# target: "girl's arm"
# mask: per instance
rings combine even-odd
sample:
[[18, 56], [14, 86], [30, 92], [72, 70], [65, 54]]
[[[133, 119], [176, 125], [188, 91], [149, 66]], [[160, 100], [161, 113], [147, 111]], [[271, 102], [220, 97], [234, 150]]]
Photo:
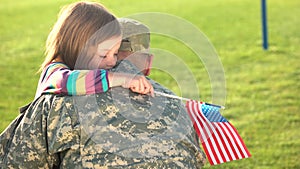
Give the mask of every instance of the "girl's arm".
[[62, 63], [58, 62], [54, 62], [47, 66], [43, 72], [39, 84], [37, 94], [48, 93], [60, 94], [75, 95], [83, 95], [88, 94], [101, 93], [105, 92], [109, 89], [108, 72], [102, 69], [92, 70], [70, 70], [67, 66]]
[[128, 88], [132, 90], [134, 92], [142, 94], [149, 94], [152, 96], [154, 96], [154, 90], [152, 85], [145, 77], [145, 76], [129, 74], [125, 73], [109, 72], [108, 73], [108, 80], [111, 86], [112, 87], [121, 86], [124, 88]]
[[103, 69], [87, 70], [71, 70], [65, 65], [61, 63], [51, 63], [44, 72], [39, 86], [38, 92], [43, 93], [67, 94], [70, 95], [80, 95], [100, 93], [106, 92], [109, 88], [119, 86], [126, 88], [130, 88], [134, 92], [145, 94], [150, 93], [153, 97], [153, 88], [150, 82], [143, 76], [138, 75], [136, 76], [128, 74], [123, 73], [119, 73], [109, 72]]

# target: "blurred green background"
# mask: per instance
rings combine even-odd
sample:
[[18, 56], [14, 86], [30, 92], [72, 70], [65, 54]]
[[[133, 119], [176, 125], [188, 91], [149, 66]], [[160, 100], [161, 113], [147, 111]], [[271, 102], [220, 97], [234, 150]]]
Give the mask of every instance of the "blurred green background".
[[[122, 17], [141, 12], [161, 12], [171, 14], [183, 18], [198, 27], [209, 39], [214, 46], [224, 67], [226, 79], [226, 110], [222, 113], [237, 129], [244, 140], [252, 155], [252, 158], [235, 161], [212, 167], [208, 165], [204, 168], [268, 168], [272, 169], [295, 168], [300, 168], [300, 136], [299, 132], [300, 122], [300, 101], [299, 97], [300, 81], [300, 33], [299, 28], [300, 0], [273, 0], [268, 3], [269, 51], [262, 50], [261, 25], [261, 11], [260, 0], [214, 0], [210, 1], [188, 0], [140, 1], [136, 0], [116, 1], [102, 0], [103, 4], [118, 17]], [[75, 1], [59, 0], [48, 0], [40, 1], [28, 0], [18, 1], [0, 0], [0, 87], [0, 131], [4, 130], [9, 123], [18, 115], [18, 108], [33, 99], [39, 76], [36, 72], [43, 60], [44, 45], [48, 34], [57, 17], [58, 12], [62, 6]], [[179, 42], [155, 34], [151, 40], [151, 47], [168, 50], [183, 58], [192, 58], [194, 54]], [[211, 101], [211, 91], [206, 70], [200, 62], [195, 65], [192, 59], [184, 60], [192, 69], [193, 73], [197, 74], [196, 79], [202, 95], [205, 101]], [[151, 77], [174, 91], [178, 93], [178, 87], [171, 77], [159, 71], [153, 71]]]

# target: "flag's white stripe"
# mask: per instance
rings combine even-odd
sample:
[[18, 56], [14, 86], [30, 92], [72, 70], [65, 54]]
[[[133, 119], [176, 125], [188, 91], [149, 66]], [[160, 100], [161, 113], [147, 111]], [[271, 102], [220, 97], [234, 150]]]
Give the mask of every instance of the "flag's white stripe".
[[[200, 112], [199, 116], [202, 116], [203, 119], [205, 124], [208, 124], [211, 130], [210, 140], [211, 140], [212, 147], [214, 150], [217, 156], [216, 158], [215, 156], [212, 152], [213, 151], [210, 151], [211, 153], [210, 156], [215, 158], [219, 159], [220, 163], [223, 163], [224, 162], [219, 150], [218, 149], [218, 145], [221, 144], [221, 146], [219, 147], [223, 148], [223, 145], [218, 135], [215, 130], [215, 128], [209, 120], [205, 117], [203, 112], [202, 111], [201, 104], [198, 103], [197, 106], [198, 104], [198, 110], [200, 110]], [[205, 144], [209, 146], [209, 148], [210, 148], [209, 144]], [[213, 134], [215, 137], [215, 138], [212, 136]], [[216, 164], [216, 163], [217, 162], [213, 163]]]
[[[216, 159], [215, 160], [214, 155], [211, 149], [209, 144], [208, 143], [208, 137], [207, 139], [205, 135], [205, 139], [202, 140], [202, 143], [205, 144], [206, 148], [207, 149], [209, 158], [211, 159], [213, 164], [217, 164]], [[206, 127], [205, 130], [210, 133], [207, 135], [211, 137], [211, 135], [210, 130], [208, 130], [206, 124], [207, 124], [203, 119], [200, 114], [196, 111], [197, 112], [194, 112], [199, 118], [200, 119], [202, 124]], [[201, 110], [201, 106], [198, 105], [201, 105], [197, 102], [194, 102], [193, 106], [194, 106], [192, 110], [194, 111], [195, 110]], [[200, 129], [204, 130], [201, 127], [200, 125]], [[200, 113], [202, 113], [201, 111]]]
[[[219, 146], [221, 150], [220, 152], [217, 148], [216, 151], [224, 156], [226, 161], [229, 161], [229, 158], [225, 149], [225, 145], [223, 143], [221, 137], [223, 136], [220, 136], [217, 132], [218, 130], [221, 134], [223, 132], [219, 130], [218, 125], [214, 125], [215, 129], [214, 127], [214, 134], [217, 140], [217, 145], [219, 145], [218, 148]], [[219, 156], [220, 162], [221, 163], [225, 162], [222, 157]]]
[[[236, 160], [234, 153], [231, 147], [229, 142], [228, 141], [228, 140], [224, 134], [222, 128], [223, 128], [222, 126], [217, 124], [216, 126], [220, 132], [221, 136], [223, 139], [229, 152], [229, 154], [233, 160]], [[228, 158], [225, 159], [228, 161], [230, 161], [230, 158], [228, 156], [226, 150], [225, 153]]]
[[208, 154], [207, 157], [208, 155], [211, 160], [213, 164], [218, 164], [212, 151], [209, 144], [209, 140], [204, 140], [206, 141], [202, 143], [205, 144], [206, 148], [207, 152], [208, 150]]
[[221, 144], [223, 146], [218, 137], [218, 135], [214, 129], [213, 133], [215, 137], [215, 138], [211, 136], [211, 139], [210, 139], [214, 149], [217, 156], [218, 157], [215, 157], [219, 159], [219, 163], [223, 163], [224, 162], [221, 155], [219, 150], [218, 149], [219, 146], [217, 145]]
[[202, 142], [205, 138], [205, 141], [207, 139], [205, 135], [204, 133], [203, 135], [203, 130], [200, 124], [199, 125], [199, 121], [198, 121], [196, 116], [198, 116], [196, 114], [198, 113], [194, 112], [193, 105], [192, 107], [193, 103], [192, 101], [189, 101], [188, 104], [189, 109], [192, 116], [198, 128], [203, 140], [201, 140]]
[[[245, 157], [249, 157], [247, 150], [239, 136], [232, 125], [228, 122], [227, 124], [221, 123], [222, 122], [211, 123], [204, 114], [201, 107], [203, 105], [199, 102], [195, 101], [188, 101], [188, 108], [192, 117], [193, 117], [195, 123], [196, 123], [195, 127], [197, 126], [200, 133], [199, 133], [202, 137], [202, 143], [205, 147], [208, 157], [213, 165], [222, 163], [233, 160], [240, 159]], [[222, 120], [223, 116], [215, 116], [218, 114], [212, 114], [208, 113], [213, 119], [218, 119]]]
[[238, 150], [237, 146], [234, 140], [233, 139], [232, 135], [231, 134], [224, 125], [227, 125], [223, 123], [219, 124], [222, 125], [222, 126], [224, 129], [227, 135], [229, 136], [231, 144], [233, 145], [234, 149], [238, 156], [238, 159], [241, 159], [242, 157], [239, 151]]
[[214, 161], [214, 164], [218, 164], [215, 160], [216, 159], [218, 159], [222, 161], [222, 159], [220, 158], [222, 158], [219, 153], [217, 149], [217, 146], [216, 146], [214, 138], [213, 138], [211, 135], [210, 140], [206, 140], [206, 142], [205, 142], [208, 147], [210, 142], [212, 146], [212, 148], [214, 151], [216, 155], [217, 156], [214, 155], [212, 151], [210, 151], [211, 153], [210, 152], [211, 159], [214, 159], [215, 163]]
[[229, 151], [231, 156], [231, 152], [233, 153], [230, 147], [230, 145], [229, 145], [227, 140], [222, 131], [222, 130], [218, 124], [216, 124], [214, 125], [216, 130], [218, 130], [220, 134], [218, 134], [218, 137], [222, 138], [222, 141], [223, 139], [225, 145], [224, 146], [222, 142], [220, 139], [220, 143], [222, 143], [222, 148], [221, 146], [223, 154], [225, 157], [226, 161], [230, 161], [230, 159], [227, 153], [227, 152], [224, 147], [226, 147]]
[[233, 160], [245, 158], [249, 157], [248, 151], [236, 130], [229, 122], [225, 122], [226, 124], [219, 122], [209, 122], [208, 118], [215, 121], [222, 120], [223, 116], [209, 111], [205, 116], [202, 110], [202, 103], [196, 101], [188, 101], [188, 108], [190, 111], [190, 113], [196, 123], [195, 127], [198, 126], [199, 133], [202, 137], [202, 143], [205, 147], [206, 152], [209, 159], [212, 165], [218, 164]]
[[235, 139], [237, 140], [238, 144], [242, 151], [245, 157], [248, 157], [248, 155], [242, 143], [241, 142], [241, 141], [237, 135], [237, 134], [234, 129], [233, 129], [231, 125], [227, 124], [226, 124], [234, 135]]
[[208, 133], [209, 131], [209, 135], [211, 136], [214, 129], [214, 127], [210, 121], [206, 118], [202, 111], [201, 105], [203, 105], [199, 103], [195, 104], [198, 106], [198, 109], [196, 109], [200, 111], [200, 113], [197, 112], [197, 116], [201, 118], [199, 119], [202, 119], [203, 126], [204, 125], [207, 127], [205, 128]]
[[[202, 129], [202, 134], [203, 132], [205, 136], [205, 140], [203, 136], [203, 141], [208, 139], [209, 136], [210, 138], [212, 134], [211, 132], [212, 126], [207, 125], [207, 124], [211, 124], [206, 122], [206, 117], [205, 119], [204, 115], [201, 114], [203, 112], [199, 112], [201, 113], [199, 115], [198, 111], [196, 111], [197, 109], [198, 110], [202, 111], [201, 110], [201, 104], [197, 104], [199, 103], [197, 101], [194, 105], [193, 110], [195, 110], [195, 111], [194, 114], [195, 112], [195, 114], [201, 121], [200, 123], [203, 125], [204, 129], [200, 126], [201, 131]], [[206, 136], [205, 134], [206, 131]]]

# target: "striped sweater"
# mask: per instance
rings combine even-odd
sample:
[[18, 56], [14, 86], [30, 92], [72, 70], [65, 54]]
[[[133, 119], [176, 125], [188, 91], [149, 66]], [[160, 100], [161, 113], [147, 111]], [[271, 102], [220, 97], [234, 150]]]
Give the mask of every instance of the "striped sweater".
[[68, 66], [60, 62], [52, 62], [46, 67], [44, 69], [41, 75], [38, 86], [35, 98], [36, 98], [43, 94], [48, 94], [50, 93], [55, 94], [78, 95], [92, 94], [97, 93], [101, 93], [106, 92], [109, 88], [108, 74], [107, 70], [102, 69], [88, 70], [70, 70]]

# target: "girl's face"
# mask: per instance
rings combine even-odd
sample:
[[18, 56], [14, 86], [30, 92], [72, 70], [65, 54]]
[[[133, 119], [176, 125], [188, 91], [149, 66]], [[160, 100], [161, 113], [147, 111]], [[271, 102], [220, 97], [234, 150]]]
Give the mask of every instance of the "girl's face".
[[117, 61], [117, 56], [118, 50], [121, 44], [121, 37], [115, 37], [110, 39], [109, 39], [99, 44], [98, 45], [95, 53], [93, 57], [93, 60], [97, 61], [99, 70], [100, 69], [110, 69], [114, 67]]

